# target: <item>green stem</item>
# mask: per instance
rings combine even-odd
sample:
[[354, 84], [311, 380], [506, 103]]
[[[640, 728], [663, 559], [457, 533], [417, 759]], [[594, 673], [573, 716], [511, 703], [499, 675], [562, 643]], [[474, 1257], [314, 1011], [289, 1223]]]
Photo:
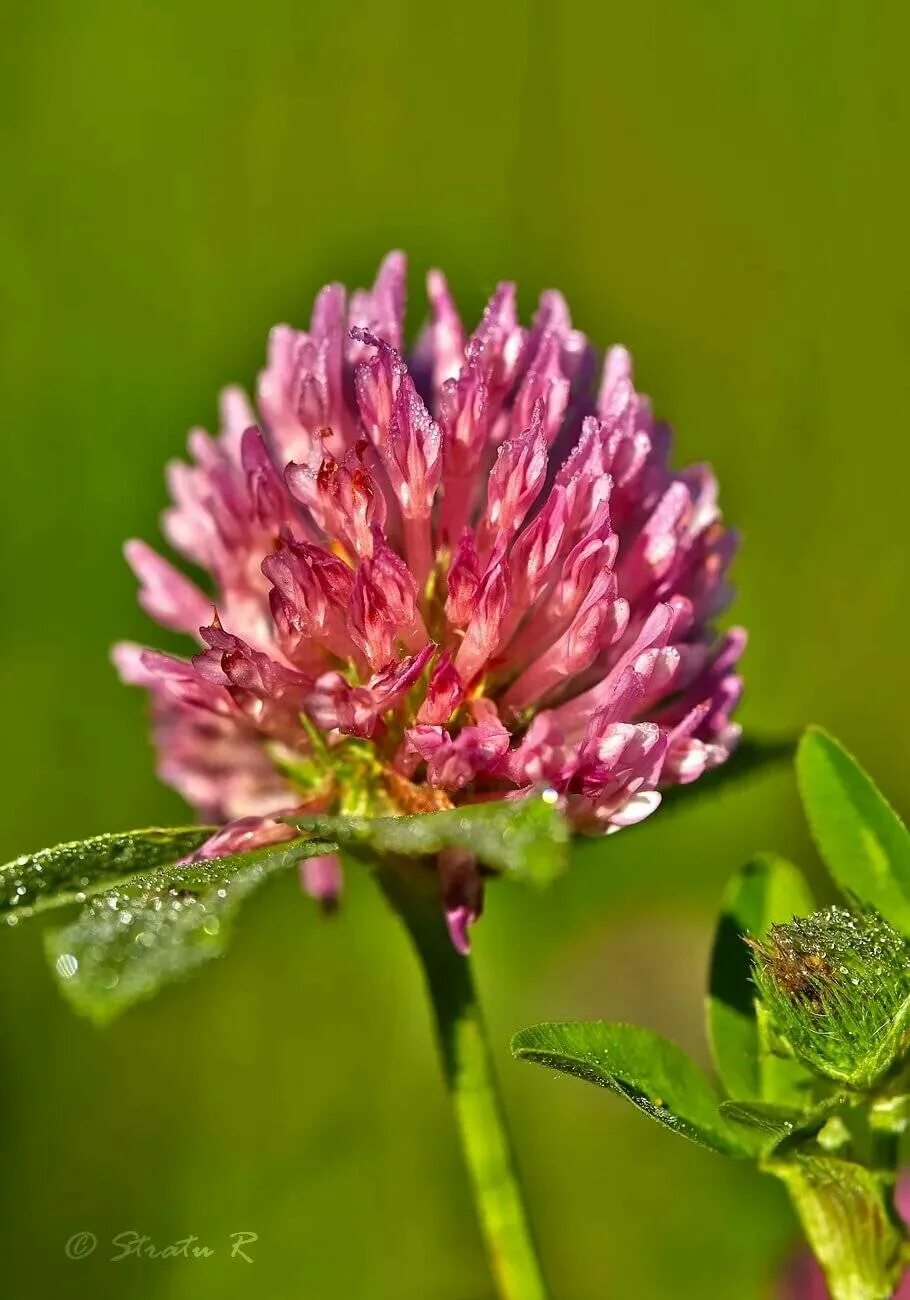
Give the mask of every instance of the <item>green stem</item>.
[[899, 1161], [901, 1140], [907, 1129], [910, 1115], [910, 1099], [902, 1093], [877, 1099], [870, 1105], [868, 1116], [870, 1139], [870, 1157], [872, 1166], [893, 1185], [896, 1181]]
[[812, 1250], [824, 1270], [833, 1300], [889, 1300], [893, 1295], [905, 1266], [905, 1235], [892, 1210], [890, 1178], [858, 1164], [835, 1158], [810, 1156], [785, 1161], [770, 1161], [765, 1167], [785, 1182]]
[[432, 1003], [443, 1066], [490, 1262], [502, 1300], [546, 1300], [547, 1291], [538, 1262], [515, 1170], [478, 1000], [468, 961], [453, 949], [443, 918], [433, 873], [412, 864], [398, 863], [381, 868], [379, 876], [383, 890], [406, 926], [422, 965]]

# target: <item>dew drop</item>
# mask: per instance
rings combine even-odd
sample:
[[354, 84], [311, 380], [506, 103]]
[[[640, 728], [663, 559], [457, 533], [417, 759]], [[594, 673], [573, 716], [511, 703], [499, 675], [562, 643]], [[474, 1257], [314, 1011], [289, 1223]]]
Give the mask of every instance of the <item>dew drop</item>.
[[79, 964], [78, 960], [72, 953], [64, 953], [59, 956], [56, 961], [55, 966], [57, 973], [61, 978], [66, 979], [72, 978], [76, 974]]

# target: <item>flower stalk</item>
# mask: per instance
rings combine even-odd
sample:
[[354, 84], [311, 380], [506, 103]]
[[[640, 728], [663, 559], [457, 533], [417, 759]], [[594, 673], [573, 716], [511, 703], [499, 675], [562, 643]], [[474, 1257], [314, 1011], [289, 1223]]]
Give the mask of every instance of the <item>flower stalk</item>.
[[384, 864], [378, 873], [381, 887], [409, 933], [425, 976], [432, 1006], [441, 1059], [488, 1257], [501, 1300], [545, 1300], [548, 1295], [528, 1220], [500, 1100], [484, 1024], [469, 961], [454, 949], [439, 905], [435, 873], [419, 862]]
[[906, 1239], [893, 1206], [893, 1176], [884, 1178], [856, 1163], [836, 1159], [810, 1157], [768, 1164], [767, 1169], [783, 1180], [812, 1250], [824, 1271], [832, 1300], [891, 1300], [907, 1262]]

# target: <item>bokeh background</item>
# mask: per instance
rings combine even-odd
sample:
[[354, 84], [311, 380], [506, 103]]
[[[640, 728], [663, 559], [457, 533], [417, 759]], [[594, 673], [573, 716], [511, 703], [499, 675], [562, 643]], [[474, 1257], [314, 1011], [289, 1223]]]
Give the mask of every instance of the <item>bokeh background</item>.
[[[254, 379], [272, 322], [304, 323], [314, 291], [330, 277], [364, 284], [389, 246], [412, 254], [412, 328], [419, 324], [421, 277], [441, 264], [471, 319], [498, 278], [519, 279], [526, 312], [544, 287], [562, 287], [582, 329], [634, 348], [639, 382], [677, 429], [679, 458], [713, 461], [727, 516], [744, 529], [736, 617], [751, 628], [744, 724], [756, 734], [783, 734], [820, 720], [861, 756], [899, 808], [908, 809], [907, 351], [910, 340], [905, 6], [844, 0], [813, 3], [463, 3], [131, 0], [3, 0], [0, 54], [0, 339], [3, 767], [0, 860], [60, 839], [182, 818], [179, 801], [154, 781], [140, 695], [119, 687], [106, 657], [113, 639], [151, 637], [118, 547], [128, 534], [155, 539], [165, 460], [180, 453], [188, 425], [212, 422], [219, 385]], [[324, 923], [287, 878], [246, 908], [228, 958], [102, 1032], [75, 1018], [59, 1000], [44, 964], [37, 923], [0, 935], [0, 1266], [11, 1297], [483, 1300], [492, 1293], [432, 1049], [427, 1011], [407, 944], [368, 880], [352, 877], [342, 915]], [[759, 847], [815, 863], [786, 768], [578, 852], [574, 870], [543, 899], [497, 887], [476, 935], [476, 959], [533, 1213], [558, 1300], [751, 1300], [764, 1295], [794, 1232], [786, 1203], [770, 1180], [676, 1140], [606, 1094], [510, 1061], [506, 1042], [514, 1028], [548, 1016], [640, 1019], [704, 1057], [700, 1001], [714, 909], [727, 874]], [[132, 1228], [161, 1245], [192, 1233], [219, 1252], [209, 1260], [107, 1263], [110, 1237]], [[93, 1258], [68, 1261], [63, 1242], [82, 1229], [102, 1239]], [[227, 1258], [229, 1233], [257, 1231], [254, 1265]]]

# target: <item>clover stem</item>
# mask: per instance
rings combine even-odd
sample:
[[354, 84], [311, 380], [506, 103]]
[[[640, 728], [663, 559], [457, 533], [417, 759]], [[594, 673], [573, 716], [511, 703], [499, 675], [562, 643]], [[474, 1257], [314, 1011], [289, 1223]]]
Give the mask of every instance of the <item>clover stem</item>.
[[424, 972], [433, 1010], [444, 1073], [458, 1128], [488, 1257], [502, 1300], [545, 1300], [548, 1294], [538, 1261], [516, 1173], [483, 1022], [468, 960], [456, 952], [450, 941], [439, 902], [435, 873], [420, 863], [383, 864], [378, 874], [382, 889], [408, 930]]
[[884, 1178], [892, 1183], [896, 1180], [902, 1138], [907, 1129], [910, 1116], [910, 1098], [903, 1094], [877, 1098], [869, 1107], [868, 1120], [871, 1143], [871, 1165], [880, 1172]]
[[887, 1300], [894, 1295], [906, 1262], [906, 1235], [893, 1210], [890, 1178], [860, 1165], [838, 1159], [813, 1156], [769, 1163], [766, 1167], [785, 1182], [811, 1248], [824, 1271], [832, 1300]]

